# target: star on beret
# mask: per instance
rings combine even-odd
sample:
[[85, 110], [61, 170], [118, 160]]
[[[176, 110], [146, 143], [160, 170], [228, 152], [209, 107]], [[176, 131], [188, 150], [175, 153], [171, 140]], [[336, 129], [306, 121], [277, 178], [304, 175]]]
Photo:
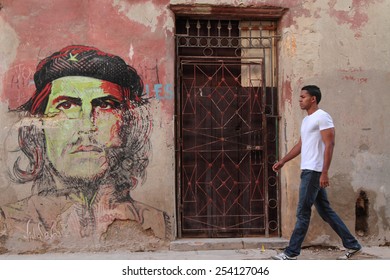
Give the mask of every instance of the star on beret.
[[73, 62], [78, 62], [77, 56], [78, 54], [73, 55], [71, 52], [69, 55], [68, 61]]

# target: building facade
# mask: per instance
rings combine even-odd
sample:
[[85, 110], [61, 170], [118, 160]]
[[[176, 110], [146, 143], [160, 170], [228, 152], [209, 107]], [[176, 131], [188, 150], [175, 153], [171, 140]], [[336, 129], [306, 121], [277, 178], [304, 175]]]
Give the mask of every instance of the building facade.
[[[390, 191], [388, 187], [390, 154], [386, 140], [390, 135], [386, 123], [390, 118], [387, 106], [390, 100], [386, 92], [390, 77], [388, 40], [390, 3], [382, 0], [313, 1], [251, 0], [186, 1], [172, 0], [8, 1], [0, 1], [0, 113], [1, 117], [0, 198], [0, 252], [31, 252], [104, 250], [118, 248], [133, 250], [152, 250], [167, 247], [172, 240], [183, 238], [289, 237], [294, 226], [299, 182], [299, 157], [287, 164], [279, 174], [272, 172], [272, 164], [288, 152], [299, 139], [300, 123], [305, 114], [298, 106], [299, 91], [305, 84], [317, 84], [324, 94], [320, 106], [332, 115], [337, 133], [328, 191], [332, 206], [364, 245], [387, 245], [390, 238]], [[306, 243], [314, 245], [342, 246], [332, 229], [324, 224], [314, 210]]]

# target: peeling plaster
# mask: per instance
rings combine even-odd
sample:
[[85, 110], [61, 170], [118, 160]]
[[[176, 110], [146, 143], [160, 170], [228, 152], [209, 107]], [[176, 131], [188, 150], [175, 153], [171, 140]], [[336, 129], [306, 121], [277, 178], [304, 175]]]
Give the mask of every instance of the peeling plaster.
[[282, 102], [282, 105], [285, 102], [289, 102], [291, 106], [292, 100], [292, 96], [293, 92], [291, 82], [291, 80], [288, 76], [287, 78], [283, 83], [283, 97], [282, 97], [284, 102]]
[[129, 50], [129, 54], [128, 54], [130, 61], [132, 61], [134, 53], [134, 48], [132, 44], [131, 43]]
[[[291, 73], [290, 76], [293, 77], [297, 76], [302, 77], [303, 73], [310, 73], [303, 75], [307, 77], [313, 75], [313, 73], [319, 73], [322, 67], [321, 63], [315, 63], [320, 60], [320, 47], [323, 40], [323, 34], [318, 31], [317, 22], [312, 19], [303, 17], [297, 19], [296, 25], [283, 29], [281, 44], [281, 60], [291, 61], [291, 63], [283, 66], [285, 71]], [[292, 84], [296, 84], [294, 82], [292, 78]]]
[[336, 3], [332, 4], [334, 9], [336, 10], [347, 11], [347, 12], [351, 11], [353, 4], [353, 0], [344, 0], [342, 1], [336, 1]]
[[[336, 18], [338, 24], [345, 24], [349, 25], [352, 30], [356, 31], [361, 29], [368, 22], [368, 18], [367, 7], [378, 2], [380, 3], [384, 0], [350, 0], [344, 1], [330, 0], [329, 5], [330, 10], [329, 12], [330, 16]], [[358, 32], [354, 37], [360, 37]]]
[[[386, 186], [388, 183], [387, 176], [390, 169], [390, 157], [380, 154], [376, 155], [371, 153], [367, 151], [359, 152], [353, 159], [353, 163], [354, 169], [352, 176], [352, 185], [358, 188], [363, 187], [370, 190], [377, 191], [381, 187]], [[390, 196], [390, 187], [388, 192]]]
[[368, 151], [362, 151], [356, 155], [356, 156], [353, 160], [352, 182], [351, 183], [356, 192], [360, 189], [368, 190], [377, 194], [376, 200], [370, 202], [374, 202], [373, 207], [378, 213], [384, 213], [379, 219], [382, 219], [381, 225], [389, 224], [390, 218], [390, 208], [387, 206], [390, 205], [390, 189], [388, 185], [388, 170], [390, 170], [390, 157], [386, 155], [369, 153]]
[[163, 28], [173, 34], [172, 35], [172, 36], [174, 35], [175, 23], [174, 19], [175, 19], [174, 15], [169, 15], [168, 13], [165, 19], [164, 18], [164, 23]]
[[[11, 26], [0, 17], [0, 40], [1, 44], [0, 49], [0, 77], [3, 76], [10, 66], [15, 59], [17, 54], [17, 50], [20, 42], [16, 32]], [[3, 87], [3, 82], [0, 78], [0, 89], [4, 88]]]
[[151, 32], [155, 32], [159, 22], [158, 19], [161, 15], [165, 13], [165, 10], [159, 9], [154, 5], [152, 1], [150, 1], [134, 4], [136, 3], [129, 3], [128, 1], [118, 0], [113, 0], [113, 6], [118, 8], [119, 13], [125, 14], [130, 20], [135, 21], [141, 24], [150, 28]]
[[299, 28], [299, 21], [306, 18], [310, 19], [311, 18], [317, 18], [317, 19], [321, 17], [321, 6], [313, 7], [318, 3], [310, 1], [294, 1], [279, 1], [276, 3], [272, 3], [272, 5], [284, 7], [288, 8], [289, 12], [282, 18], [282, 26], [289, 27], [295, 26], [295, 27]]
[[285, 53], [287, 57], [293, 57], [296, 55], [297, 47], [296, 41], [296, 37], [287, 30], [289, 29], [285, 29], [284, 31], [285, 35], [285, 39], [282, 42], [282, 48]]

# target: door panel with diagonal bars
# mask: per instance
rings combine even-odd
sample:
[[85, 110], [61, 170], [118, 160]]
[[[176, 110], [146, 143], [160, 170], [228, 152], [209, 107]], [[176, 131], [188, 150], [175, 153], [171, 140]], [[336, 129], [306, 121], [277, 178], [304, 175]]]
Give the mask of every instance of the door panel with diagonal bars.
[[[224, 24], [230, 28], [225, 39], [235, 43], [234, 48], [212, 46], [209, 50], [200, 52], [207, 55], [199, 55], [196, 48], [192, 51], [197, 54], [190, 57], [188, 48], [183, 51], [179, 48], [178, 71], [180, 75], [180, 103], [179, 111], [180, 119], [178, 135], [180, 135], [178, 157], [180, 177], [179, 183], [180, 235], [185, 236], [224, 237], [249, 236], [258, 235], [266, 236], [278, 234], [278, 198], [277, 181], [270, 167], [275, 158], [276, 143], [275, 134], [275, 118], [271, 116], [275, 108], [275, 101], [271, 98], [273, 93], [265, 83], [266, 72], [264, 63], [265, 57], [242, 58], [243, 46], [240, 42], [241, 37], [233, 40], [231, 22]], [[213, 38], [208, 33], [205, 43]], [[205, 25], [211, 30], [213, 24]], [[221, 36], [220, 29], [217, 38]]]

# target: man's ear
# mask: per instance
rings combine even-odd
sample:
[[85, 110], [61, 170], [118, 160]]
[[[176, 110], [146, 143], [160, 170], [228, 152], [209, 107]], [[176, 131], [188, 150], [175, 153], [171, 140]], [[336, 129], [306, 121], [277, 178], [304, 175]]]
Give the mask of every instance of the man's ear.
[[311, 96], [311, 102], [313, 103], [317, 103], [316, 96]]

